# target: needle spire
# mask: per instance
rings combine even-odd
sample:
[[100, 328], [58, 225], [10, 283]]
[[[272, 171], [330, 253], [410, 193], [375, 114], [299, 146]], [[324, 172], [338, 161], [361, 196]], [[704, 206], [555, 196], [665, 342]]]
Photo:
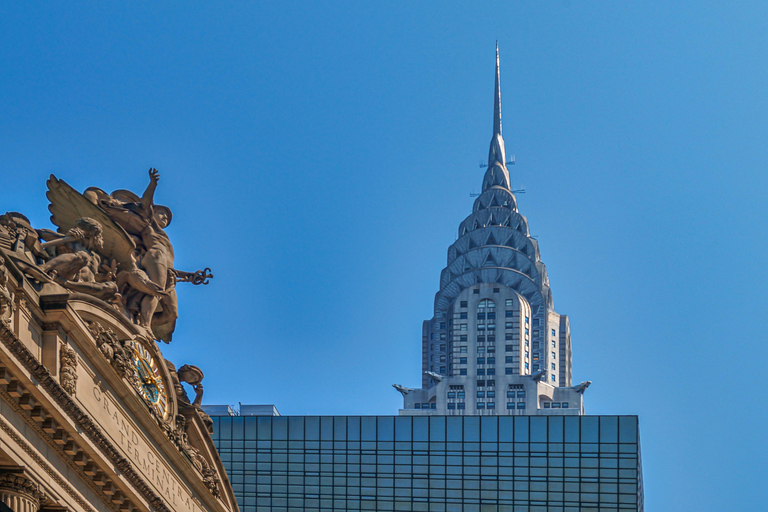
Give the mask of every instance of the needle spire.
[[489, 151], [488, 166], [483, 183], [483, 191], [493, 186], [500, 186], [510, 190], [510, 186], [509, 173], [506, 167], [505, 145], [502, 135], [500, 77], [500, 69], [498, 44], [498, 40], [496, 43], [496, 58], [495, 79], [493, 133]]
[[496, 43], [496, 58], [495, 81], [494, 110], [494, 120], [493, 135], [502, 135], [501, 110], [500, 74], [500, 66], [499, 57], [498, 40]]

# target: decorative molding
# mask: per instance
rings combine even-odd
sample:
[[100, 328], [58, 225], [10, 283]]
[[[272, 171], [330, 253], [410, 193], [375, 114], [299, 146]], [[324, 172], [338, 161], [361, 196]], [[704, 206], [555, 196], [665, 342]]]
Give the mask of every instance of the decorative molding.
[[[183, 415], [177, 414], [175, 420], [161, 417], [152, 405], [143, 397], [149, 412], [171, 442], [184, 454], [189, 458], [194, 466], [200, 473], [203, 481], [211, 494], [218, 499], [221, 495], [219, 484], [220, 480], [216, 471], [198, 451], [189, 444], [186, 433], [186, 423]], [[135, 388], [139, 387], [138, 377], [134, 368], [131, 349], [126, 341], [118, 339], [117, 335], [110, 327], [106, 328], [96, 320], [88, 322], [89, 329], [95, 340], [100, 351], [119, 375], [129, 381]], [[181, 405], [189, 405], [189, 401], [180, 383], [177, 370], [173, 364], [165, 360], [171, 376], [173, 391]], [[198, 414], [211, 423], [210, 419], [200, 408], [196, 407]]]
[[78, 377], [77, 372], [77, 356], [73, 348], [67, 345], [62, 345], [60, 352], [60, 382], [65, 391], [74, 397], [76, 390], [76, 385]]
[[8, 271], [6, 266], [4, 257], [0, 254], [0, 322], [6, 325], [10, 325], [14, 305], [13, 304], [13, 300], [7, 286], [8, 282]]
[[[26, 454], [32, 458], [39, 467], [43, 469], [48, 476], [57, 484], [71, 497], [87, 512], [97, 512], [97, 510], [90, 506], [70, 484], [60, 476], [59, 472], [53, 469], [49, 463], [43, 458], [24, 440], [15, 431], [1, 416], [0, 419], [0, 429], [18, 445]], [[60, 451], [60, 449], [53, 443], [53, 447]], [[102, 496], [103, 500], [107, 500], [106, 496]], [[4, 397], [7, 401], [9, 397]]]
[[[70, 395], [56, 381], [50, 373], [6, 326], [0, 324], [0, 339], [55, 401], [65, 412], [79, 429], [99, 448], [106, 457], [150, 504], [159, 512], [172, 512], [161, 496], [154, 492], [134, 468], [130, 461], [122, 455], [90, 417], [75, 403]], [[51, 439], [40, 431], [38, 433], [46, 440]], [[34, 421], [27, 421], [35, 428]], [[103, 496], [100, 491], [98, 495]], [[72, 460], [67, 457], [65, 460]], [[91, 481], [84, 477], [86, 481]]]
[[125, 341], [120, 340], [115, 332], [109, 327], [105, 328], [103, 325], [96, 321], [87, 322], [89, 329], [96, 342], [97, 346], [102, 354], [111, 365], [118, 375], [126, 379], [134, 386], [138, 385], [136, 372], [131, 362], [132, 358], [131, 350], [127, 345]]
[[[20, 406], [16, 399], [0, 387], [0, 398], [4, 399], [18, 415], [22, 417], [25, 421], [37, 434], [41, 438], [45, 441], [70, 468], [80, 475], [83, 480], [87, 482], [90, 488], [106, 503], [111, 506], [109, 497], [102, 493], [100, 488], [88, 478], [78, 466], [74, 463], [69, 454], [66, 453], [63, 448], [52, 439], [40, 425], [28, 417], [28, 413]], [[22, 446], [25, 451], [33, 449]], [[50, 469], [46, 469], [47, 474]]]
[[48, 500], [45, 493], [39, 489], [37, 483], [20, 474], [5, 473], [7, 474], [0, 474], [0, 492], [9, 492], [23, 496], [35, 504], [37, 509]]

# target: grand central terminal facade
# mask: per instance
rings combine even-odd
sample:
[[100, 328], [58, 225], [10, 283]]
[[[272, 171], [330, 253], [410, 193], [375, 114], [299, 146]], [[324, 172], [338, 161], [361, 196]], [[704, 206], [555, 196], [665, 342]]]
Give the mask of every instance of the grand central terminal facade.
[[[196, 366], [184, 365], [177, 368], [163, 357], [157, 342], [171, 340], [178, 314], [175, 287], [177, 283], [206, 284], [211, 277], [210, 270], [187, 272], [173, 268], [173, 248], [164, 230], [173, 217], [168, 207], [154, 204], [154, 193], [160, 175], [152, 168], [149, 185], [141, 197], [123, 189], [109, 194], [94, 186], [81, 193], [51, 175], [48, 185], [49, 208], [56, 231], [33, 227], [25, 215], [13, 211], [0, 216], [0, 502], [15, 512], [59, 511], [234, 512], [239, 508], [211, 435], [213, 422], [201, 409], [203, 373]], [[194, 386], [195, 398], [189, 398], [181, 382]]]

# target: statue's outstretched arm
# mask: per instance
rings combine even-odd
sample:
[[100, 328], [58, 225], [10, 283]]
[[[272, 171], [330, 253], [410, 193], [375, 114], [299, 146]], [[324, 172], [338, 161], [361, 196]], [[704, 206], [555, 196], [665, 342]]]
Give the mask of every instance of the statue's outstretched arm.
[[149, 211], [154, 202], [154, 193], [156, 189], [157, 185], [159, 181], [159, 172], [154, 168], [149, 168], [149, 174], [150, 182], [142, 197], [141, 201], [145, 211]]
[[49, 229], [38, 229], [34, 230], [37, 232], [39, 238], [47, 242], [58, 240], [65, 238], [68, 235], [64, 234], [58, 233]]
[[177, 282], [190, 282], [195, 285], [201, 285], [199, 284], [207, 285], [210, 279], [214, 278], [210, 268], [206, 268], [203, 270], [198, 270], [195, 272], [188, 272], [175, 269], [171, 269], [175, 277]]

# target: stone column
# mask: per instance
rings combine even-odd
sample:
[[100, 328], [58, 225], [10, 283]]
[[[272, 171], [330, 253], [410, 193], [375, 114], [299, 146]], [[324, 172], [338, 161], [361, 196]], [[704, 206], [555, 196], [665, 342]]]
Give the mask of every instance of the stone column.
[[0, 500], [15, 512], [37, 512], [45, 500], [44, 493], [39, 490], [37, 484], [25, 477], [20, 475], [10, 474], [4, 474], [0, 476]]

